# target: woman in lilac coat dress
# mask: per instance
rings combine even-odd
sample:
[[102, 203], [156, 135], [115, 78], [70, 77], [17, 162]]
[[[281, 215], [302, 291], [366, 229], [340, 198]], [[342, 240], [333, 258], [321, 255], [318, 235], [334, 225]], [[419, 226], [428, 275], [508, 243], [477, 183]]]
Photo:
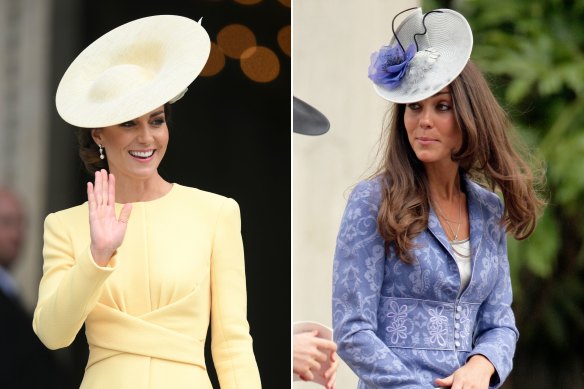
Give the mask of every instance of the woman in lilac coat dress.
[[472, 32], [463, 16], [445, 8], [423, 14], [418, 8], [406, 18], [394, 33], [392, 43], [373, 55], [369, 75], [381, 97], [394, 103], [382, 162], [374, 177], [358, 184], [351, 193], [338, 234], [333, 276], [333, 324], [338, 353], [360, 378], [359, 388], [499, 388], [510, 373], [518, 334], [511, 306], [512, 298], [506, 239], [507, 232], [521, 240], [533, 232], [542, 203], [534, 188], [535, 179], [530, 168], [509, 140], [510, 124], [479, 70], [469, 58], [472, 47]]

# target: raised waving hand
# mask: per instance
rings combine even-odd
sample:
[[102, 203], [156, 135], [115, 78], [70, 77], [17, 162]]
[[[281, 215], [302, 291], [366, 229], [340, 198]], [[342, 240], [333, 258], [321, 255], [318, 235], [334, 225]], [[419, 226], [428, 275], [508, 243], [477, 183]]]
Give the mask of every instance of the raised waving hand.
[[126, 231], [128, 222], [131, 212], [132, 204], [125, 204], [122, 209], [119, 218], [116, 217], [115, 206], [115, 178], [113, 174], [109, 174], [103, 170], [95, 172], [95, 185], [88, 181], [87, 188], [91, 244], [90, 247], [92, 255], [97, 265], [102, 266], [106, 266], [116, 250], [122, 244]]

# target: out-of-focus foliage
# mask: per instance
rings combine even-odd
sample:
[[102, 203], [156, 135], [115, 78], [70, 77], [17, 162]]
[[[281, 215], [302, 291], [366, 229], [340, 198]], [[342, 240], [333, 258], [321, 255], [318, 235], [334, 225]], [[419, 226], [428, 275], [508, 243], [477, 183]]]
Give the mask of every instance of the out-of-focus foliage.
[[522, 137], [539, 157], [545, 161], [547, 184], [546, 196], [549, 203], [534, 234], [522, 243], [509, 238], [509, 254], [515, 300], [514, 309], [521, 334], [515, 359], [515, 368], [504, 388], [584, 388], [584, 248], [584, 53], [584, 1], [544, 0], [468, 0], [464, 1], [424, 1], [424, 12], [437, 8], [453, 8], [466, 16], [473, 30], [475, 43], [472, 57], [486, 74], [497, 97], [509, 114]]

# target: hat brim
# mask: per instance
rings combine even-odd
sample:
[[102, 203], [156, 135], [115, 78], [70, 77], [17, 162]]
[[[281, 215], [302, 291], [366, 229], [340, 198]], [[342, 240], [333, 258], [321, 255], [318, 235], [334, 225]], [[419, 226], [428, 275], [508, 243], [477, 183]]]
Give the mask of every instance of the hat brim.
[[325, 116], [315, 108], [297, 97], [293, 97], [293, 132], [305, 135], [321, 135], [327, 132], [330, 127], [330, 122]]
[[[424, 15], [419, 7], [404, 19], [396, 30], [396, 34], [404, 48], [417, 42], [418, 50], [400, 84], [396, 87], [391, 89], [382, 85], [374, 84], [375, 91], [383, 98], [391, 102], [403, 104], [420, 101], [432, 96], [450, 84], [462, 71], [469, 61], [473, 45], [473, 37], [471, 28], [464, 16], [455, 11], [448, 9], [439, 9], [431, 13], [423, 20]], [[436, 50], [439, 56], [428, 69], [421, 71], [412, 71], [412, 66], [418, 56], [426, 49]], [[394, 36], [390, 42], [390, 46], [399, 44]], [[414, 41], [414, 34], [419, 34], [416, 41]], [[421, 35], [426, 30], [426, 34]]]
[[210, 52], [210, 38], [200, 23], [186, 17], [171, 15], [158, 15], [135, 20], [118, 27], [99, 38], [81, 52], [71, 64], [63, 76], [56, 92], [56, 105], [58, 113], [67, 122], [75, 126], [87, 128], [98, 128], [122, 123], [139, 117], [171, 101], [187, 88], [203, 69]]

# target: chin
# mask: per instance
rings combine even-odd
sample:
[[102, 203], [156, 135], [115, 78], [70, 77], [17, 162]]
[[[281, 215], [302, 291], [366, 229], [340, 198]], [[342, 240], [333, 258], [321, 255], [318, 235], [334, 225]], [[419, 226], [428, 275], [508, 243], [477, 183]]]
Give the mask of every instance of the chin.
[[438, 159], [433, 155], [429, 153], [423, 152], [421, 153], [417, 153], [416, 156], [420, 162], [427, 163], [432, 163], [438, 161]]
[[129, 177], [136, 178], [134, 179], [142, 180], [147, 179], [157, 174], [157, 167], [145, 167], [141, 169], [128, 169], [125, 174]]

